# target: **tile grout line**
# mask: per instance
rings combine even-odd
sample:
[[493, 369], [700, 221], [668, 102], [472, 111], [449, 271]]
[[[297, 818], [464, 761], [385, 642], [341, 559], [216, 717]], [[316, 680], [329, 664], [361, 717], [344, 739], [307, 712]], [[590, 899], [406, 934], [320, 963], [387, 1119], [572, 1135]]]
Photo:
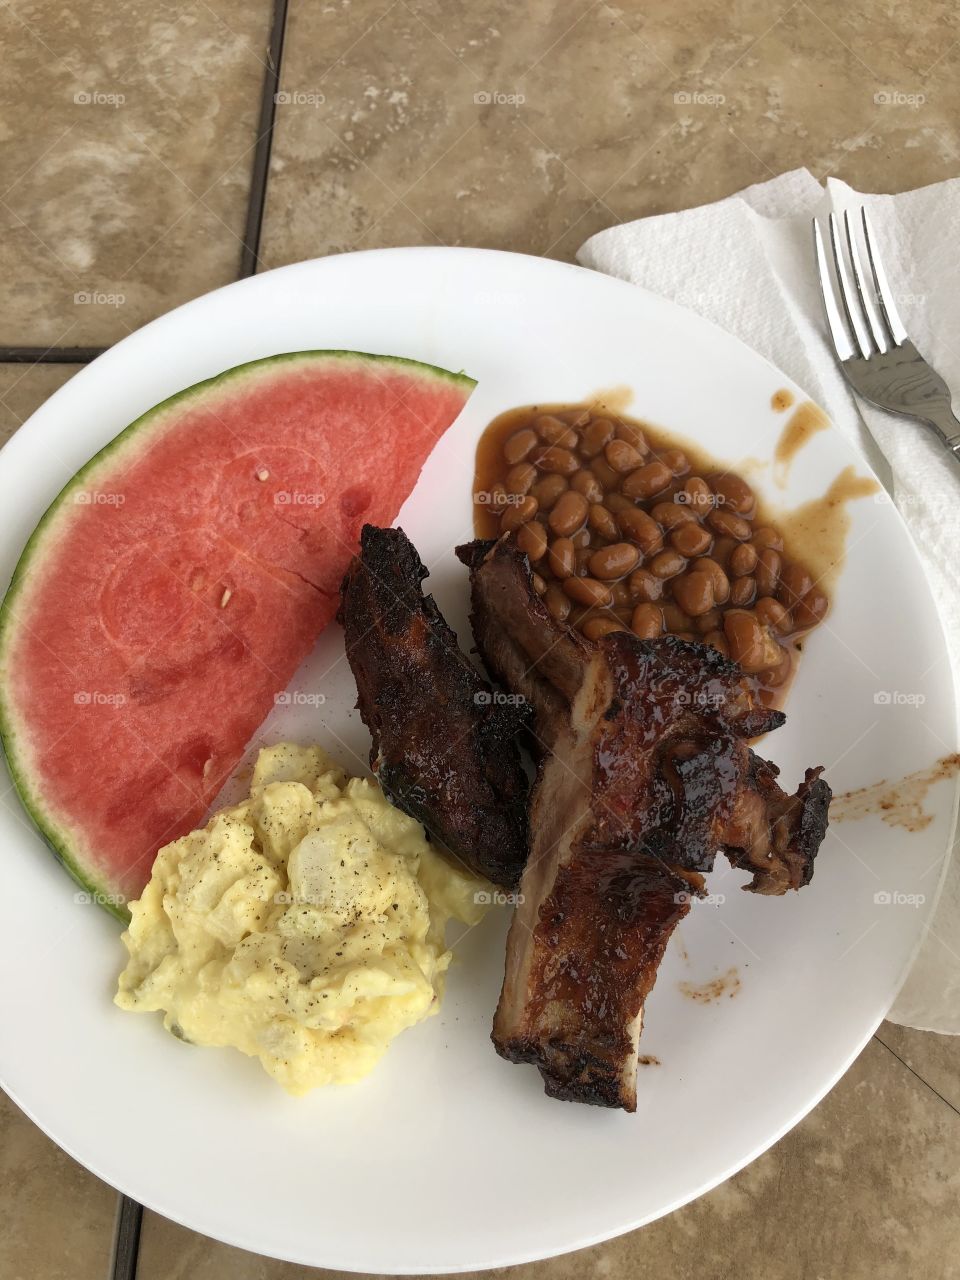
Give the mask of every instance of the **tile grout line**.
[[84, 364], [89, 363], [103, 353], [108, 347], [55, 347], [33, 346], [0, 346], [0, 363], [17, 364], [21, 363], [38, 364]]
[[288, 7], [288, 0], [274, 0], [274, 10], [269, 42], [267, 67], [262, 90], [260, 115], [257, 130], [257, 139], [251, 176], [249, 199], [238, 278], [246, 278], [254, 274], [260, 266], [259, 251], [268, 180]]
[[944, 1096], [880, 1037], [879, 1033], [875, 1033], [873, 1038], [879, 1043], [919, 1081], [932, 1093], [956, 1114], [960, 1117], [960, 1108]]
[[139, 1258], [139, 1248], [143, 1211], [143, 1206], [122, 1193], [118, 1193], [117, 1209], [110, 1263], [110, 1280], [136, 1280]]

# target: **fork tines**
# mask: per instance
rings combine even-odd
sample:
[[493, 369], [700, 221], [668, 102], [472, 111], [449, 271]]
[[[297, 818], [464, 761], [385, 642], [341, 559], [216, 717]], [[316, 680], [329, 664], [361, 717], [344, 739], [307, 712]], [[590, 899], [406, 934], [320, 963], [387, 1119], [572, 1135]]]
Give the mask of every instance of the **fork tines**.
[[[875, 233], [865, 207], [860, 206], [860, 219], [870, 275], [864, 270], [863, 261], [850, 209], [844, 211], [846, 255], [841, 244], [838, 218], [833, 212], [829, 216], [829, 232], [836, 286], [827, 262], [826, 250], [818, 222], [814, 219], [814, 238], [819, 280], [829, 329], [838, 359], [844, 361], [858, 356], [864, 359], [900, 346], [908, 337], [895, 305], [879, 255]], [[843, 321], [836, 295], [838, 289], [847, 325]]]

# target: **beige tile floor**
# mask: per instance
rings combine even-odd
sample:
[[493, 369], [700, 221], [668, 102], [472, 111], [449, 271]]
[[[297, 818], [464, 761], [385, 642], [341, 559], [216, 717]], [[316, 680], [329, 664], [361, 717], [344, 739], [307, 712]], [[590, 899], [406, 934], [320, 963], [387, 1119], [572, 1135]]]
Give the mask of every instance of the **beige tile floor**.
[[40, 0], [0, 4], [0, 29], [5, 65], [0, 91], [0, 269], [6, 285], [1, 342], [68, 346], [112, 343], [168, 308], [236, 277], [239, 262], [270, 15], [269, 0], [205, 0], [195, 3], [166, 3], [162, 0], [83, 0], [83, 4]]
[[[945, 1], [834, 0], [536, 0], [459, 5], [443, 0], [290, 0], [260, 248], [264, 267], [351, 248], [410, 243], [482, 244], [569, 259], [588, 233], [615, 222], [709, 201], [799, 164], [871, 190], [895, 191], [960, 175], [960, 10]], [[268, 54], [271, 0], [186, 0], [180, 3], [20, 0], [0, 5], [6, 74], [0, 86], [0, 268], [6, 287], [0, 346], [38, 348], [106, 345], [185, 299], [234, 278], [240, 267]], [[588, 1275], [666, 1280], [836, 1280], [960, 1277], [960, 1041], [884, 1025], [848, 1074], [805, 1121], [747, 1170], [699, 1201], [644, 1230], [573, 1256], [520, 1269], [543, 1280]], [[7, 1280], [105, 1277], [116, 1198], [5, 1101], [0, 1106], [0, 1276]], [[308, 1272], [223, 1247], [147, 1213], [138, 1272], [142, 1280], [289, 1280]], [[75, 370], [66, 364], [0, 364], [0, 439], [11, 432]]]

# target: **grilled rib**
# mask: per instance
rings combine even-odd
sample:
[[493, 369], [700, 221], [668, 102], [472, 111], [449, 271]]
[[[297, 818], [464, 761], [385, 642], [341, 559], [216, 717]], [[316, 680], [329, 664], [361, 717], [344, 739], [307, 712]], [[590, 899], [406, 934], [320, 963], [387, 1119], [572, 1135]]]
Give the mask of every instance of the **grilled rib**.
[[338, 618], [345, 630], [346, 653], [358, 686], [358, 709], [373, 738], [370, 763], [389, 799], [417, 820], [450, 855], [501, 886], [516, 887], [527, 853], [526, 807], [528, 784], [519, 753], [518, 737], [529, 719], [524, 706], [494, 693], [465, 656], [431, 596], [424, 596], [420, 584], [428, 572], [403, 531], [366, 525], [361, 532], [361, 548], [343, 580]]
[[542, 756], [530, 806], [530, 853], [508, 942], [504, 985], [494, 1023], [493, 1041], [504, 1058], [537, 1064], [550, 1096], [635, 1110], [638, 1045], [644, 1005], [672, 931], [703, 887], [702, 873], [711, 870], [718, 850], [755, 874], [749, 890], [775, 894], [808, 883], [825, 827], [830, 790], [812, 769], [795, 797], [787, 797], [776, 783], [777, 769], [751, 752], [746, 741], [783, 724], [783, 714], [758, 705], [739, 668], [711, 648], [670, 637], [648, 642], [617, 632], [594, 643], [553, 620], [534, 590], [528, 561], [508, 537], [495, 545], [474, 543], [458, 552], [471, 569], [474, 635], [490, 673], [531, 702]]

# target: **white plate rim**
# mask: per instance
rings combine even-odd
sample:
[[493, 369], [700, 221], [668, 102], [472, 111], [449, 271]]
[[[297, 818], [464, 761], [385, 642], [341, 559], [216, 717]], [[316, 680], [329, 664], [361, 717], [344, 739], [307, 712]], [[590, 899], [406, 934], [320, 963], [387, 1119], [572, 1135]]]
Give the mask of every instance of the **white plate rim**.
[[[805, 391], [767, 359], [718, 326], [694, 312], [619, 279], [601, 275], [581, 266], [497, 250], [429, 246], [370, 250], [289, 264], [221, 287], [173, 309], [121, 340], [84, 368], [48, 398], [45, 406], [67, 399], [70, 387], [95, 365], [110, 361], [142, 340], [150, 341], [167, 326], [175, 327], [182, 313], [204, 300], [254, 289], [265, 277], [294, 276], [324, 264], [358, 258], [390, 259], [398, 255], [427, 258], [480, 255], [540, 262], [551, 268], [600, 278], [606, 283], [633, 294], [641, 292], [656, 300], [657, 305], [685, 313], [686, 323], [710, 332], [712, 340], [767, 366], [783, 386], [808, 399]], [[548, 1253], [542, 1247], [527, 1253], [511, 1251], [501, 1256], [455, 1265], [397, 1267], [391, 1274], [465, 1272], [544, 1259], [589, 1246], [639, 1228], [689, 1202], [717, 1186], [757, 1158], [807, 1115], [837, 1083], [872, 1037], [906, 979], [923, 942], [946, 877], [950, 862], [949, 839], [936, 890], [926, 914], [924, 926], [880, 1015], [847, 1055], [843, 1065], [817, 1089], [807, 1105], [746, 1156], [666, 1207], [623, 1224], [616, 1230], [581, 1235], [576, 1244], [562, 1243]], [[26, 1115], [66, 1152], [100, 1178], [125, 1194], [98, 1166], [98, 1162], [62, 1143], [30, 1104], [0, 1078], [0, 1084]], [[0, 470], [17, 450], [17, 441], [25, 438], [37, 414], [32, 415], [0, 451]], [[192, 1230], [203, 1230], [160, 1203], [144, 1197], [144, 1206]], [[357, 1270], [348, 1259], [339, 1258], [320, 1264], [310, 1258], [282, 1255], [300, 1264]], [[254, 1252], [260, 1251], [255, 1241], [240, 1230], [231, 1238], [219, 1234], [216, 1238]], [[952, 782], [950, 841], [956, 827], [960, 787], [960, 779]], [[901, 515], [893, 511], [910, 548], [919, 576], [923, 573], [921, 563]], [[841, 443], [866, 473], [874, 475], [869, 463], [848, 441]], [[945, 644], [943, 621], [939, 620], [941, 639]], [[957, 693], [951, 676], [955, 708]]]

